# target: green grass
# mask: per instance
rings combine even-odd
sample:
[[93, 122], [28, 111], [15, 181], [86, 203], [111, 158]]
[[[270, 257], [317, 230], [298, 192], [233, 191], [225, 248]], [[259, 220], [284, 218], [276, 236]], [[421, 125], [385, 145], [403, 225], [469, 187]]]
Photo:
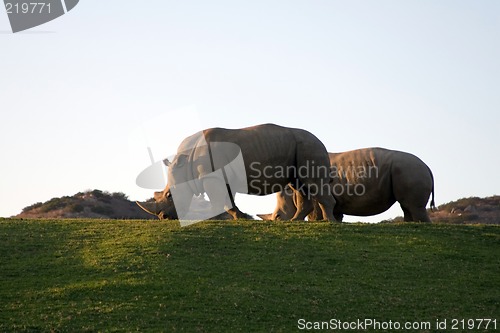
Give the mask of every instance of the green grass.
[[500, 230], [499, 226], [427, 224], [350, 224], [228, 221], [204, 222], [181, 229], [177, 222], [105, 220], [26, 220], [0, 219], [0, 332], [47, 331], [67, 332], [98, 331], [233, 332], [237, 331], [284, 332], [297, 331], [298, 320], [302, 318], [310, 322], [337, 319], [344, 321], [371, 318], [381, 321], [429, 321], [434, 326], [437, 319], [447, 319], [449, 330], [451, 319], [488, 318], [495, 319], [500, 330]]

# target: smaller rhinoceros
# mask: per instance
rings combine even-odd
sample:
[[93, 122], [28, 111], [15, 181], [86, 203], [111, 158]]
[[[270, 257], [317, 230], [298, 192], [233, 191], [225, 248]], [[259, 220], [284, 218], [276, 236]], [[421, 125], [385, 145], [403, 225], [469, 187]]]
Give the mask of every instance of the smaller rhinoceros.
[[[331, 168], [332, 181], [331, 185], [332, 193], [336, 201], [333, 211], [335, 219], [341, 223], [344, 214], [359, 216], [368, 216], [378, 214], [387, 211], [397, 200], [403, 209], [405, 221], [412, 221], [431, 222], [425, 207], [432, 192], [431, 209], [435, 208], [434, 201], [434, 181], [432, 173], [428, 166], [417, 157], [409, 153], [379, 148], [367, 148], [339, 153], [329, 153]], [[259, 217], [265, 220], [287, 220], [295, 214], [295, 206], [299, 200], [305, 200], [302, 206], [314, 205], [314, 211], [308, 215], [308, 221], [317, 220], [317, 211], [315, 200], [306, 200], [296, 194], [292, 188], [287, 188], [277, 194], [277, 206], [273, 214], [258, 214]]]

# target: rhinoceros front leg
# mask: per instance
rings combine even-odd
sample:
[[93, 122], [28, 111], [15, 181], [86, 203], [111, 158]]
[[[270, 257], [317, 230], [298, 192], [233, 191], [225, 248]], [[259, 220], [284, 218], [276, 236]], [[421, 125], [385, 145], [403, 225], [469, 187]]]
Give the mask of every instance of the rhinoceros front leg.
[[227, 205], [224, 207], [229, 214], [234, 218], [232, 219], [248, 219], [248, 215], [240, 211], [238, 207], [236, 205], [234, 200], [235, 194], [232, 193], [230, 186], [226, 184], [227, 191], [231, 205], [229, 208]]
[[313, 210], [313, 207], [312, 200], [308, 199], [304, 194], [299, 191], [295, 191], [294, 203], [296, 207], [296, 210], [294, 215], [291, 219], [291, 221], [302, 220], [304, 220], [307, 215]]
[[336, 202], [332, 195], [328, 194], [319, 194], [314, 197], [316, 199], [310, 199], [306, 196], [298, 191], [295, 199], [295, 203], [297, 210], [294, 216], [291, 220], [304, 220], [306, 216], [311, 213], [314, 209], [314, 200], [318, 203], [321, 213], [322, 219], [329, 221], [335, 221], [333, 213], [333, 209]]
[[248, 218], [248, 216], [239, 210], [237, 206], [235, 205], [233, 196], [228, 185], [226, 185], [223, 178], [215, 177], [208, 177], [203, 180], [203, 187], [209, 198], [212, 206], [212, 212], [214, 216], [218, 215], [224, 211], [228, 212], [234, 219]]
[[335, 208], [336, 201], [333, 196], [329, 193], [324, 193], [326, 194], [320, 194], [316, 196], [316, 199], [319, 205], [322, 212], [323, 218], [323, 220], [334, 222], [335, 220], [333, 212], [334, 206]]
[[291, 220], [304, 220], [307, 215], [313, 212], [315, 203], [319, 206], [319, 211], [320, 209], [322, 220], [335, 221], [333, 213], [333, 209], [336, 203], [334, 198], [328, 190], [326, 193], [319, 193], [312, 197], [314, 198], [308, 198], [309, 195], [307, 195], [301, 190], [295, 190], [294, 195], [294, 203], [297, 209], [295, 214]]

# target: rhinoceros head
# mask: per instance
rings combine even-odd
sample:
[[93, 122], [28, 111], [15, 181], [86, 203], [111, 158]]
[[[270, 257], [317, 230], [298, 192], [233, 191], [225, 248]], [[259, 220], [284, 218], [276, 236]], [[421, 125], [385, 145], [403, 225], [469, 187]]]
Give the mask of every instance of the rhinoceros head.
[[180, 206], [176, 209], [173, 198], [171, 189], [175, 190], [177, 185], [183, 184], [187, 181], [190, 180], [187, 175], [188, 170], [187, 155], [185, 154], [177, 154], [171, 163], [168, 159], [164, 159], [164, 163], [168, 168], [168, 180], [167, 185], [163, 191], [154, 193], [154, 202], [151, 201], [142, 203], [136, 202], [142, 209], [150, 214], [156, 215], [160, 219], [178, 219], [179, 217], [177, 209], [180, 209], [180, 214], [185, 214], [185, 212], [188, 208], [192, 198], [193, 194], [190, 190], [178, 190], [175, 192], [176, 198], [176, 203]]
[[156, 216], [160, 219], [178, 219], [177, 211], [176, 210], [169, 187], [167, 186], [164, 191], [154, 193], [154, 201], [142, 202], [136, 202], [138, 206], [148, 213]]

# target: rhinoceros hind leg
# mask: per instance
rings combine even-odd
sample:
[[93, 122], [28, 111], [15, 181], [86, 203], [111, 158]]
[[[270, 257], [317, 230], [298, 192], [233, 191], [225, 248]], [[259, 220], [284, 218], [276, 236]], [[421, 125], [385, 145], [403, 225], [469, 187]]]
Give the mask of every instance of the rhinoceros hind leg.
[[402, 211], [403, 209], [404, 216], [404, 220], [405, 222], [409, 222], [413, 221], [413, 219], [409, 209], [408, 209], [402, 205], [401, 204]]
[[431, 221], [425, 207], [416, 207], [410, 210], [413, 218], [413, 221], [418, 222], [431, 222]]
[[403, 208], [404, 216], [404, 221], [407, 222], [431, 222], [431, 221], [425, 207], [408, 207], [408, 208], [401, 205], [402, 210]]

